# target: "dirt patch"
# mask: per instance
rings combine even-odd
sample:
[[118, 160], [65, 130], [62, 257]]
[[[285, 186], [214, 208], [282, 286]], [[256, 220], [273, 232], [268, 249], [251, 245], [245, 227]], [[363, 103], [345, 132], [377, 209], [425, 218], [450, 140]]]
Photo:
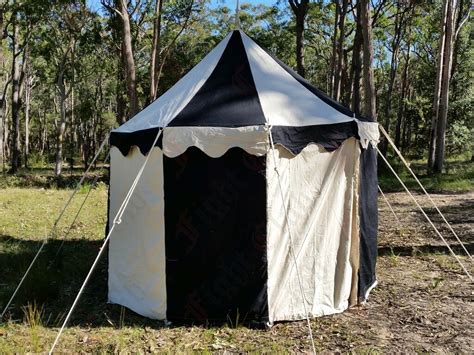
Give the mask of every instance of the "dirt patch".
[[[311, 324], [318, 351], [370, 353], [387, 352], [474, 353], [474, 334], [472, 325], [474, 289], [472, 284], [407, 195], [403, 193], [387, 193], [387, 197], [395, 211], [395, 218], [381, 197], [380, 199], [379, 256], [377, 267], [379, 285], [372, 292], [368, 302], [363, 306], [353, 308], [341, 314], [313, 319]], [[138, 316], [127, 310], [124, 322], [120, 324], [120, 307], [106, 304], [106, 266], [105, 261], [98, 269], [57, 349], [58, 352], [70, 351], [81, 352], [185, 352], [193, 351], [228, 352], [309, 352], [311, 348], [306, 322], [277, 323], [271, 330], [254, 330], [232, 324], [219, 328], [193, 327], [166, 327], [161, 323]], [[44, 320], [45, 326], [32, 326], [18, 316], [0, 326], [0, 352], [47, 352], [57, 333], [56, 322]], [[474, 192], [459, 194], [435, 194], [433, 198], [471, 252], [474, 241]], [[60, 304], [50, 305], [48, 309], [59, 307], [64, 311], [74, 295], [99, 246], [91, 244], [89, 260], [83, 256], [80, 262], [74, 258], [85, 246], [76, 241], [66, 248], [65, 260], [72, 260], [79, 265], [84, 264], [84, 270], [78, 270], [77, 281], [72, 287], [68, 277], [66, 281], [71, 289], [67, 300]], [[428, 212], [454, 249], [456, 243], [455, 239], [425, 198], [420, 196]], [[474, 264], [464, 255], [461, 259], [472, 273]]]

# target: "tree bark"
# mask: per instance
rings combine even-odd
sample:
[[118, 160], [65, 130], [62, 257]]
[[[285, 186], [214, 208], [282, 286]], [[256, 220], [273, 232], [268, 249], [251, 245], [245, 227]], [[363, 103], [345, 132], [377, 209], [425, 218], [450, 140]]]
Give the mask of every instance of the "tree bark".
[[[391, 110], [392, 108], [392, 97], [394, 86], [398, 65], [398, 56], [400, 48], [402, 33], [403, 17], [400, 13], [400, 4], [401, 3], [397, 2], [397, 11], [395, 16], [394, 27], [394, 32], [393, 37], [391, 43], [391, 50], [392, 54], [390, 64], [389, 80], [388, 85], [387, 92], [387, 96], [385, 104], [384, 117], [384, 127], [387, 132], [390, 133]], [[385, 138], [382, 138], [381, 150], [384, 155], [387, 153], [388, 143]]]
[[158, 66], [160, 50], [161, 28], [161, 20], [162, 0], [156, 0], [155, 7], [155, 14], [153, 32], [152, 49], [151, 53], [150, 72], [150, 90], [149, 101], [151, 102], [155, 100], [157, 96], [157, 86], [158, 78], [157, 78], [159, 66]]
[[24, 152], [24, 164], [25, 168], [28, 168], [28, 162], [30, 143], [29, 141], [30, 137], [30, 117], [31, 97], [34, 84], [34, 78], [31, 72], [31, 66], [29, 62], [29, 56], [25, 55], [26, 66], [24, 83], [25, 83], [25, 129]]
[[408, 75], [410, 55], [410, 42], [408, 46], [405, 63], [402, 75], [401, 82], [402, 82], [398, 106], [397, 119], [395, 133], [395, 146], [402, 148], [401, 145], [402, 139], [401, 141], [402, 133], [401, 135], [402, 126], [404, 121], [405, 101], [406, 94], [408, 85]]
[[449, 0], [446, 15], [446, 37], [444, 49], [443, 68], [443, 72], [441, 80], [438, 120], [436, 130], [436, 142], [435, 157], [433, 167], [433, 171], [436, 173], [441, 173], [443, 168], [445, 155], [445, 137], [447, 122], [447, 117], [449, 101], [449, 89], [453, 56], [454, 32], [454, 28], [456, 16], [457, 0]]
[[361, 58], [362, 42], [363, 41], [362, 34], [361, 9], [361, 4], [358, 0], [356, 7], [356, 32], [354, 38], [353, 52], [352, 61], [353, 83], [352, 105], [352, 109], [356, 114], [360, 114], [360, 102], [361, 98], [360, 91], [360, 81], [362, 66]]
[[375, 121], [377, 120], [376, 105], [376, 95], [374, 79], [373, 64], [372, 26], [370, 10], [370, 4], [369, 0], [360, 0], [361, 4], [361, 17], [362, 23], [363, 45], [363, 68], [364, 90], [364, 102], [365, 106], [364, 113], [369, 117]]
[[12, 68], [12, 103], [11, 101], [12, 109], [12, 126], [11, 149], [11, 164], [10, 173], [16, 173], [19, 167], [20, 159], [20, 119], [19, 115], [20, 107], [20, 68], [18, 59], [20, 51], [18, 42], [19, 40], [19, 28], [16, 19], [16, 14], [13, 15], [12, 51], [13, 49]]
[[305, 77], [304, 47], [304, 33], [305, 21], [308, 9], [309, 0], [289, 0], [290, 5], [295, 16], [296, 24], [296, 47], [297, 67], [297, 71], [300, 76]]
[[336, 101], [340, 101], [341, 91], [341, 73], [342, 71], [344, 50], [343, 48], [345, 33], [345, 18], [347, 10], [348, 4], [348, 0], [342, 0], [342, 4], [339, 13], [339, 36], [337, 44], [337, 63], [335, 72], [334, 85], [334, 98]]
[[[4, 140], [4, 128], [5, 124], [4, 113], [4, 103], [6, 92], [7, 86], [9, 81], [8, 79], [4, 81], [4, 86], [0, 98], [0, 165], [3, 169], [5, 163]], [[0, 69], [2, 73], [5, 66], [5, 60], [3, 50], [4, 16], [6, 9], [5, 4], [6, 6], [6, 0], [0, 0]]]
[[444, 55], [446, 40], [446, 30], [447, 12], [448, 4], [450, 0], [445, 0], [443, 5], [440, 29], [441, 27], [441, 33], [438, 51], [437, 69], [436, 76], [434, 97], [433, 104], [432, 116], [430, 134], [430, 139], [428, 155], [428, 163], [427, 168], [428, 172], [432, 172], [434, 165], [437, 134], [437, 126], [439, 110], [441, 83], [443, 72], [443, 65]]
[[64, 135], [66, 127], [66, 102], [67, 96], [65, 80], [64, 76], [64, 72], [65, 68], [61, 68], [59, 72], [57, 83], [59, 94], [59, 101], [60, 121], [58, 122], [57, 129], [56, 153], [55, 168], [55, 176], [58, 177], [62, 174], [63, 153], [63, 145]]
[[329, 93], [333, 98], [335, 95], [335, 81], [336, 73], [337, 51], [338, 47], [337, 45], [338, 37], [337, 39], [338, 27], [338, 22], [341, 20], [339, 15], [341, 6], [339, 0], [335, 0], [335, 13], [333, 30], [332, 47], [332, 52], [330, 66], [330, 89]]
[[128, 117], [134, 116], [138, 110], [138, 103], [136, 81], [136, 69], [133, 52], [132, 39], [130, 21], [126, 0], [117, 0], [118, 4], [118, 9], [120, 16], [122, 27], [122, 40], [123, 44], [122, 48], [126, 71], [127, 90], [129, 103], [129, 112]]

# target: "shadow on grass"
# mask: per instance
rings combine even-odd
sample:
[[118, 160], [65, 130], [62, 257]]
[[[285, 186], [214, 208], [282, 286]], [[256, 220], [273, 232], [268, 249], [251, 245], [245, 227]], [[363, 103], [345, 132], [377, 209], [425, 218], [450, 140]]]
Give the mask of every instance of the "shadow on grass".
[[[443, 254], [450, 255], [450, 252], [446, 246], [442, 245], [416, 245], [412, 246], [386, 246], [378, 248], [378, 256], [391, 256], [395, 255], [400, 256], [414, 256], [422, 254]], [[457, 254], [459, 255], [466, 256], [465, 252], [460, 245], [456, 245], [450, 244], [451, 249]], [[474, 251], [474, 243], [464, 243], [465, 246], [471, 255]]]
[[[28, 306], [34, 305], [42, 314], [42, 325], [48, 327], [59, 327], [67, 314], [103, 242], [102, 240], [73, 239], [65, 241], [63, 245], [61, 240], [52, 240], [48, 241], [9, 309], [4, 319], [16, 322], [25, 322], [27, 318], [25, 312]], [[101, 327], [120, 327], [121, 306], [107, 304], [107, 275], [108, 269], [107, 254], [104, 254], [96, 268], [76, 308], [70, 321], [69, 326], [75, 325], [88, 328]], [[42, 241], [18, 239], [10, 236], [0, 235], [0, 269], [2, 273], [0, 292], [0, 312], [4, 308], [34, 256], [41, 245]], [[147, 327], [158, 329], [165, 326], [164, 322], [150, 319], [139, 315], [127, 308], [125, 318], [124, 325], [129, 326]], [[234, 326], [235, 316], [229, 316], [228, 320], [218, 320], [210, 321], [204, 324], [191, 321], [175, 321], [170, 327], [175, 327], [199, 325], [207, 328], [227, 325]], [[242, 320], [239, 324], [251, 328], [264, 328], [263, 323]]]
[[[48, 327], [56, 327], [60, 326], [72, 304], [103, 242], [99, 240], [74, 239], [65, 241], [59, 253], [57, 253], [62, 242], [61, 240], [49, 240], [23, 284], [4, 318], [14, 322], [21, 322], [25, 320], [25, 310], [28, 305], [35, 305], [42, 313], [42, 325]], [[107, 254], [104, 254], [85, 290], [69, 322], [69, 326], [76, 325], [84, 327], [120, 326], [120, 306], [107, 304]], [[0, 268], [1, 272], [0, 287], [0, 312], [4, 308], [40, 246], [42, 241], [18, 239], [10, 236], [0, 235]], [[127, 309], [124, 324], [159, 328], [163, 326], [163, 322], [155, 321], [138, 315]]]

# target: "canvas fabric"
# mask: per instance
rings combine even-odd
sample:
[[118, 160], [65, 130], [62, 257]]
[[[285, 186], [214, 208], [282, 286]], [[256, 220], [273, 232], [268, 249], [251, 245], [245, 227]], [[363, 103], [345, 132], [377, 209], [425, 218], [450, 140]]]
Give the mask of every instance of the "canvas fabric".
[[[166, 271], [165, 242], [163, 174], [163, 155], [161, 149], [155, 147], [152, 151], [146, 167], [125, 211], [121, 223], [116, 226], [110, 239], [109, 252], [108, 298], [109, 302], [123, 305], [144, 316], [155, 319], [166, 319]], [[111, 153], [109, 227], [111, 227], [114, 219], [145, 159], [138, 149], [132, 149], [127, 156], [123, 156], [117, 148], [111, 147]]]
[[[360, 150], [358, 142], [354, 139], [349, 139], [336, 151], [328, 152], [317, 145], [309, 145], [295, 156], [281, 146], [276, 146], [276, 165], [271, 152], [267, 155], [267, 184], [268, 204], [267, 208], [268, 296], [270, 321], [305, 319], [304, 305], [293, 257], [291, 253], [291, 238], [301, 279], [304, 297], [310, 316], [314, 317], [341, 312], [347, 308], [352, 295], [353, 301], [357, 284], [353, 280], [358, 268], [358, 240], [357, 213], [358, 169]], [[279, 180], [283, 188], [284, 204], [281, 197]], [[286, 222], [286, 213], [288, 217], [288, 226]]]

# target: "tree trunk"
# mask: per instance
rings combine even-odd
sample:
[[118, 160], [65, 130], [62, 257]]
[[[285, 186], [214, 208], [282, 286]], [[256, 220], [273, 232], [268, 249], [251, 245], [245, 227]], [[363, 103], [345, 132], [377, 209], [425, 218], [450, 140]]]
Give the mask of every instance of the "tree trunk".
[[373, 63], [372, 29], [372, 23], [370, 11], [370, 4], [369, 0], [359, 0], [361, 3], [361, 17], [362, 23], [363, 45], [363, 68], [364, 90], [365, 115], [374, 120], [375, 121], [377, 120], [376, 107], [376, 94], [374, 80], [374, 75], [372, 63]]
[[408, 84], [408, 74], [410, 55], [410, 44], [409, 42], [406, 57], [405, 64], [401, 78], [402, 82], [399, 100], [398, 106], [397, 119], [395, 133], [395, 145], [399, 148], [401, 145], [401, 139], [402, 135], [401, 132], [403, 124], [404, 118], [405, 104], [405, 100]]
[[153, 32], [152, 49], [151, 53], [150, 72], [150, 90], [149, 101], [151, 102], [155, 100], [157, 96], [157, 78], [159, 66], [158, 65], [160, 50], [161, 28], [161, 20], [162, 0], [156, 0], [155, 7], [155, 14]]
[[345, 33], [345, 18], [347, 10], [348, 4], [348, 0], [342, 0], [342, 4], [339, 13], [339, 37], [337, 45], [337, 64], [335, 73], [334, 86], [334, 96], [335, 100], [339, 101], [341, 94], [341, 73], [342, 71], [344, 50], [343, 48]]
[[[27, 68], [26, 70], [25, 87], [25, 130], [24, 153], [24, 164], [25, 168], [28, 168], [29, 146], [30, 146], [29, 137], [30, 139], [30, 118], [31, 96], [33, 87], [33, 83], [34, 79], [31, 72], [30, 64], [28, 63], [26, 64]], [[28, 56], [25, 56], [25, 60], [29, 60]]]
[[[391, 44], [391, 51], [392, 53], [390, 65], [389, 80], [387, 91], [387, 96], [385, 104], [384, 117], [384, 127], [386, 131], [390, 134], [390, 122], [391, 118], [392, 98], [393, 90], [397, 71], [398, 63], [398, 56], [400, 47], [402, 22], [400, 18], [399, 8], [399, 4], [397, 1], [397, 11], [394, 24], [394, 33]], [[382, 138], [381, 150], [384, 155], [387, 153], [388, 143], [385, 138]]]
[[445, 155], [445, 135], [447, 123], [447, 118], [449, 99], [449, 88], [453, 56], [454, 32], [454, 27], [456, 15], [457, 0], [447, 0], [449, 1], [447, 9], [446, 20], [446, 37], [444, 49], [443, 68], [443, 72], [441, 80], [438, 120], [436, 130], [436, 140], [435, 157], [433, 167], [433, 171], [436, 173], [441, 173], [443, 168]]
[[10, 173], [16, 173], [19, 167], [20, 159], [20, 119], [19, 115], [20, 107], [20, 70], [18, 58], [20, 52], [18, 43], [19, 39], [19, 30], [15, 15], [13, 15], [13, 22], [12, 47], [13, 51], [12, 66], [12, 124], [11, 151], [11, 166]]
[[437, 134], [437, 126], [439, 110], [441, 83], [443, 72], [443, 67], [444, 53], [446, 41], [446, 30], [447, 12], [448, 4], [451, 0], [445, 0], [443, 5], [441, 21], [441, 33], [438, 51], [437, 69], [436, 76], [434, 97], [432, 115], [430, 134], [430, 139], [428, 157], [428, 164], [427, 168], [428, 172], [432, 172], [434, 165]]
[[341, 8], [339, 0], [335, 0], [335, 12], [333, 32], [332, 45], [332, 52], [330, 66], [330, 89], [329, 93], [333, 98], [335, 95], [335, 80], [336, 74], [337, 50], [338, 48], [337, 43], [338, 39], [337, 35], [338, 29], [338, 23], [340, 20], [340, 8]]
[[66, 101], [67, 97], [66, 90], [64, 74], [64, 67], [59, 72], [57, 84], [59, 92], [59, 101], [60, 121], [58, 122], [57, 129], [56, 153], [55, 168], [55, 176], [58, 177], [62, 174], [63, 150], [63, 145], [64, 135], [66, 127]]
[[133, 52], [132, 39], [130, 21], [126, 0], [118, 0], [118, 10], [120, 13], [120, 17], [122, 25], [122, 40], [123, 44], [122, 48], [126, 70], [127, 91], [129, 103], [129, 112], [128, 117], [134, 116], [138, 110], [138, 103], [136, 81], [136, 70]]
[[[9, 80], [8, 79], [3, 82], [4, 86], [1, 93], [0, 102], [0, 165], [3, 169], [5, 162], [4, 139], [4, 131], [5, 123], [4, 112], [4, 108], [6, 92]], [[4, 73], [5, 64], [5, 60], [3, 50], [3, 44], [4, 20], [5, 6], [6, 0], [0, 0], [0, 69]]]
[[297, 72], [303, 77], [305, 77], [304, 48], [304, 29], [305, 21], [308, 9], [309, 0], [300, 0], [299, 2], [296, 0], [289, 0], [290, 5], [295, 16], [296, 24], [296, 46], [297, 68]]
[[356, 8], [356, 32], [354, 38], [352, 64], [353, 80], [352, 109], [356, 114], [360, 114], [360, 80], [362, 65], [361, 61], [362, 39], [361, 7], [360, 1], [358, 1]]

